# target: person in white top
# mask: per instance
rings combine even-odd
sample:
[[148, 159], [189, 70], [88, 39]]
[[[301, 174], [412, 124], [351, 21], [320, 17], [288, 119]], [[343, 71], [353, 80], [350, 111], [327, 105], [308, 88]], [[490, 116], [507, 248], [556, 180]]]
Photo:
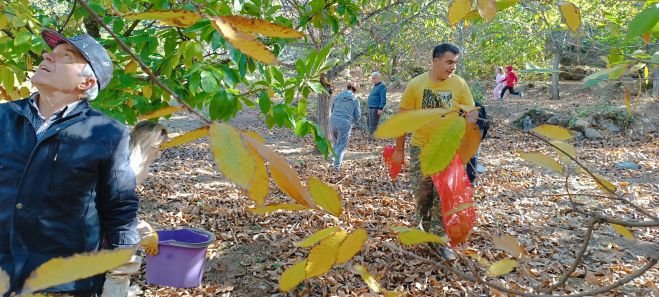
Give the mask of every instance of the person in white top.
[[505, 86], [504, 79], [505, 81], [505, 74], [502, 67], [498, 65], [496, 72], [496, 76], [495, 87], [493, 90], [493, 98], [496, 99], [501, 99], [501, 92]]

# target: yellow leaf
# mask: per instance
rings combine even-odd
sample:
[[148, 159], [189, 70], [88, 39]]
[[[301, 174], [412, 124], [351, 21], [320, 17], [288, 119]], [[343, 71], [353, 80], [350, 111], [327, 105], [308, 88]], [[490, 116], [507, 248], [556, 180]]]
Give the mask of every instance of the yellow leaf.
[[563, 173], [564, 169], [562, 165], [553, 159], [543, 154], [539, 153], [534, 153], [518, 152], [521, 158], [534, 164], [540, 166], [544, 168], [551, 169], [559, 173]]
[[457, 153], [460, 155], [463, 165], [466, 165], [475, 154], [478, 150], [481, 140], [482, 135], [479, 127], [474, 123], [467, 123], [466, 126], [465, 133], [459, 148], [458, 147]]
[[573, 3], [565, 1], [559, 1], [558, 4], [560, 10], [569, 28], [572, 32], [576, 32], [579, 29], [581, 20], [580, 19], [580, 14], [579, 10]]
[[335, 189], [312, 176], [309, 180], [308, 184], [311, 195], [315, 203], [323, 209], [335, 216], [338, 217], [342, 214], [343, 209], [342, 206], [342, 202], [337, 191]]
[[131, 20], [159, 20], [163, 23], [173, 26], [180, 27], [188, 27], [194, 25], [202, 16], [192, 11], [184, 10], [170, 10], [168, 11], [152, 11], [134, 14], [130, 14], [124, 15], [124, 18]]
[[495, 247], [502, 250], [506, 252], [515, 258], [520, 258], [523, 254], [523, 250], [521, 246], [518, 242], [515, 237], [509, 235], [505, 235], [501, 237], [493, 236], [492, 240]]
[[251, 131], [247, 130], [249, 131], [243, 131], [241, 132], [257, 140], [262, 143], [265, 143], [265, 139], [260, 135], [256, 132], [255, 131]]
[[357, 229], [349, 234], [345, 239], [339, 248], [336, 258], [336, 264], [342, 264], [347, 262], [353, 258], [361, 249], [364, 243], [368, 238], [367, 230], [361, 229]]
[[30, 93], [30, 90], [26, 87], [21, 87], [19, 91], [19, 93], [20, 97], [25, 98], [29, 97]]
[[514, 260], [509, 258], [505, 258], [492, 264], [488, 269], [487, 273], [489, 277], [494, 277], [503, 275], [508, 273], [512, 271], [517, 265], [517, 261]]
[[354, 268], [360, 275], [369, 288], [375, 293], [379, 293], [382, 289], [380, 284], [379, 283], [369, 272], [367, 268], [359, 264], [354, 264]]
[[4, 13], [0, 13], [0, 30], [7, 28], [8, 22], [9, 24], [7, 16]]
[[219, 16], [224, 22], [229, 24], [239, 31], [251, 33], [258, 33], [269, 37], [292, 38], [300, 38], [304, 37], [304, 34], [294, 29], [259, 19], [241, 16], [233, 15], [231, 16]]
[[255, 174], [255, 161], [249, 150], [243, 142], [240, 132], [230, 125], [224, 123], [212, 122], [210, 130], [210, 142], [212, 151], [219, 170], [231, 181], [243, 189], [248, 189]]
[[421, 166], [423, 174], [427, 176], [444, 170], [450, 163], [453, 159], [465, 133], [466, 124], [466, 120], [457, 113], [453, 112], [445, 115], [441, 120], [437, 121], [437, 127], [423, 148], [420, 157]]
[[625, 227], [621, 225], [615, 224], [610, 224], [614, 229], [614, 230], [627, 239], [631, 240], [635, 240], [635, 238], [631, 232]]
[[313, 234], [302, 241], [295, 244], [296, 246], [301, 247], [309, 247], [314, 245], [314, 244], [339, 230], [339, 226], [332, 226], [319, 231]]
[[562, 127], [554, 125], [544, 124], [534, 128], [533, 131], [548, 138], [560, 140], [568, 140], [574, 137], [573, 136], [570, 131]]
[[144, 86], [142, 89], [142, 94], [145, 98], [150, 99], [151, 97], [153, 92], [151, 87], [147, 86]]
[[135, 252], [135, 248], [122, 248], [124, 249], [104, 250], [99, 252], [91, 253], [78, 254], [65, 258], [54, 258], [43, 264], [33, 271], [24, 283], [21, 293], [28, 294], [54, 286], [93, 276], [105, 272], [128, 262], [128, 261]]
[[0, 295], [4, 295], [10, 288], [10, 280], [9, 276], [4, 270], [0, 269]]
[[649, 84], [649, 67], [646, 65], [644, 69], [645, 85]]
[[194, 140], [204, 137], [208, 134], [209, 130], [209, 126], [204, 126], [185, 133], [176, 137], [165, 143], [161, 144], [161, 149], [164, 149], [181, 145]]
[[449, 26], [453, 26], [465, 17], [471, 11], [472, 5], [472, 0], [452, 0], [448, 10], [448, 16]]
[[374, 133], [374, 136], [378, 138], [395, 138], [410, 132], [412, 132], [424, 126], [433, 119], [437, 119], [442, 115], [448, 112], [448, 110], [442, 109], [419, 109], [398, 113], [381, 124]]
[[493, 20], [497, 12], [496, 4], [496, 0], [478, 0], [478, 6], [480, 15], [484, 17], [488, 22]]
[[307, 264], [305, 269], [307, 278], [310, 278], [322, 275], [330, 270], [335, 262], [338, 248], [346, 237], [346, 233], [343, 229], [324, 239], [318, 245], [311, 249], [308, 257]]
[[624, 96], [625, 104], [627, 109], [628, 115], [632, 116], [631, 101], [631, 92], [628, 86], [626, 84], [625, 87], [625, 91]]
[[124, 73], [125, 72], [127, 74], [132, 73], [137, 71], [137, 69], [138, 63], [133, 60], [132, 60], [126, 65]]
[[312, 206], [311, 198], [309, 194], [303, 187], [297, 174], [283, 158], [271, 149], [264, 145], [263, 143], [247, 134], [243, 134], [243, 138], [247, 144], [255, 149], [266, 161], [270, 162], [270, 170], [272, 178], [282, 191], [293, 198], [299, 203], [307, 207]]
[[613, 184], [607, 180], [602, 176], [597, 174], [594, 174], [597, 179], [604, 185], [600, 185], [600, 184], [596, 182], [597, 186], [601, 189], [606, 193], [614, 193], [617, 191], [617, 187]]
[[256, 150], [252, 146], [247, 145], [248, 148], [254, 160], [255, 169], [253, 177], [247, 192], [249, 197], [255, 202], [257, 206], [261, 206], [265, 204], [265, 199], [268, 193], [269, 181], [265, 165], [263, 160]]
[[400, 232], [397, 237], [400, 242], [406, 245], [414, 245], [429, 242], [433, 242], [443, 244], [447, 244], [447, 241], [440, 237], [436, 235], [425, 232], [421, 230], [409, 228], [399, 228], [397, 232]]
[[564, 153], [555, 148], [554, 149], [558, 155], [560, 160], [568, 164], [572, 162], [572, 160], [567, 156], [570, 156], [574, 158], [576, 158], [576, 148], [571, 144], [560, 141], [554, 140], [553, 140], [549, 142], [563, 151], [566, 153]]
[[488, 261], [478, 254], [476, 251], [472, 250], [467, 250], [463, 252], [475, 260], [480, 264], [485, 267], [488, 267], [488, 269], [491, 265]]
[[154, 118], [158, 118], [162, 116], [166, 116], [178, 111], [185, 109], [183, 106], [168, 106], [160, 109], [145, 115], [141, 115], [138, 119], [141, 120], [146, 120]]
[[[596, 177], [594, 178], [598, 180], [605, 186], [603, 186], [596, 182], [598, 181], [594, 181], [598, 187], [608, 194], [610, 193], [614, 193], [617, 191], [617, 187], [602, 176], [598, 174], [594, 173], [592, 174]], [[583, 168], [579, 167], [577, 167], [576, 172], [582, 174], [587, 175], [592, 178]]]
[[273, 53], [268, 50], [265, 46], [252, 35], [243, 33], [235, 29], [235, 28], [218, 17], [212, 17], [211, 23], [217, 31], [221, 33], [228, 42], [234, 47], [243, 53], [259, 61], [269, 64], [274, 63], [276, 59]]
[[406, 294], [405, 292], [395, 291], [384, 291], [383, 293], [385, 297], [396, 297], [405, 296]]
[[299, 262], [285, 270], [280, 277], [279, 282], [279, 286], [280, 290], [284, 292], [288, 292], [293, 289], [297, 287], [305, 278], [305, 268], [307, 264], [307, 260], [306, 259], [300, 262]]
[[299, 210], [303, 210], [307, 209], [307, 207], [297, 204], [276, 204], [272, 205], [267, 205], [254, 208], [249, 208], [250, 211], [257, 214], [263, 214], [273, 212], [279, 210], [291, 210], [295, 211]]

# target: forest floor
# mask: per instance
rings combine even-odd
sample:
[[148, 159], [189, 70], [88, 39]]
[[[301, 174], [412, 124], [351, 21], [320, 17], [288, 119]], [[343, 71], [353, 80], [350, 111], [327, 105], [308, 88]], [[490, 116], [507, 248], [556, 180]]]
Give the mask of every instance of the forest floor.
[[[307, 256], [310, 249], [296, 247], [294, 243], [336, 222], [332, 217], [309, 211], [283, 211], [259, 216], [247, 210], [254, 204], [215, 169], [208, 143], [205, 139], [166, 150], [152, 168], [148, 178], [139, 189], [142, 199], [140, 215], [157, 229], [200, 228], [213, 232], [218, 239], [209, 247], [202, 286], [186, 289], [147, 285], [143, 267], [140, 274], [133, 278], [133, 293], [139, 296], [287, 296], [278, 291], [278, 280], [283, 270]], [[537, 87], [526, 90], [523, 98], [512, 97], [502, 101], [484, 100], [493, 125], [480, 150], [480, 160], [485, 169], [474, 189], [474, 199], [478, 206], [478, 221], [467, 243], [460, 246], [459, 251], [473, 250], [491, 263], [508, 256], [493, 246], [491, 236], [511, 235], [521, 243], [528, 255], [524, 269], [519, 268], [504, 276], [486, 279], [507, 287], [528, 292], [538, 286], [545, 287], [558, 280], [570, 266], [581, 246], [588, 218], [571, 210], [566, 196], [551, 196], [566, 193], [565, 177], [528, 164], [517, 156], [518, 151], [550, 150], [541, 143], [508, 127], [512, 121], [531, 108], [540, 108], [577, 117], [602, 108], [625, 106], [623, 95], [615, 96], [605, 91], [582, 90], [577, 83], [561, 85], [562, 99], [556, 102]], [[369, 230], [369, 238], [361, 252], [352, 261], [321, 276], [306, 281], [288, 296], [377, 296], [349, 267], [354, 263], [364, 264], [386, 289], [406, 292], [408, 296], [501, 296], [499, 292], [465, 280], [409, 255], [413, 253], [425, 258], [433, 258], [426, 246], [400, 246], [390, 226], [415, 227], [414, 204], [409, 183], [409, 169], [405, 168], [396, 182], [390, 181], [381, 157], [383, 146], [391, 144], [391, 140], [369, 140], [366, 133], [358, 128], [354, 129], [341, 173], [334, 175], [329, 161], [313, 152], [313, 141], [308, 137], [300, 140], [288, 129], [267, 129], [257, 109], [245, 109], [230, 123], [240, 129], [255, 131], [264, 137], [266, 142], [288, 160], [304, 182], [313, 175], [333, 186], [340, 192], [345, 209], [341, 225], [345, 230], [359, 227]], [[594, 140], [578, 137], [571, 141], [577, 147], [579, 160], [615, 184], [638, 205], [655, 213], [659, 208], [659, 144], [657, 132], [638, 124], [616, 133], [601, 132], [602, 138]], [[613, 283], [647, 263], [649, 259], [631, 252], [609, 239], [622, 237], [609, 225], [596, 226], [584, 259], [562, 290], [553, 291], [558, 295], [582, 292]], [[637, 211], [617, 201], [581, 195], [575, 198], [583, 208], [606, 210], [606, 214], [626, 220], [643, 220]], [[646, 274], [604, 296], [659, 296], [657, 285], [659, 270], [656, 266]], [[642, 97], [634, 117], [635, 123], [658, 125], [659, 108], [656, 100]], [[174, 136], [202, 125], [187, 113], [181, 113], [161, 122]], [[568, 179], [571, 192], [603, 194], [587, 176], [575, 176]], [[465, 272], [471, 269], [484, 276], [484, 268], [468, 258], [443, 262]], [[635, 239], [658, 244], [657, 228], [631, 228]], [[401, 90], [389, 90], [388, 116], [398, 109]], [[271, 183], [268, 203], [292, 202]], [[621, 162], [635, 162], [641, 169], [620, 169], [615, 165]], [[401, 247], [404, 253], [391, 248], [392, 244]], [[310, 102], [310, 115], [314, 107]]]

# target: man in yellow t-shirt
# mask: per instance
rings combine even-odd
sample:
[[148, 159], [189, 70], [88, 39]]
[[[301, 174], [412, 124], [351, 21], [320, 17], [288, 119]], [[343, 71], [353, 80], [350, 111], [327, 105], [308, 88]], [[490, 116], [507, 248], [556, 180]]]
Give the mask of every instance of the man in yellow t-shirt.
[[[432, 56], [432, 69], [412, 79], [408, 84], [402, 96], [399, 113], [410, 110], [426, 108], [440, 108], [449, 109], [456, 104], [471, 106], [475, 104], [468, 86], [464, 79], [454, 74], [459, 58], [460, 48], [453, 44], [443, 43], [434, 48]], [[421, 171], [420, 158], [421, 149], [429, 139], [435, 127], [431, 125], [426, 125], [413, 133], [410, 149], [411, 165], [410, 179], [412, 184], [416, 207], [416, 214], [423, 224], [421, 226], [427, 229], [431, 219], [431, 210], [436, 199], [439, 207], [439, 202], [437, 191], [434, 187], [431, 177], [423, 175]], [[396, 139], [396, 149], [392, 158], [394, 163], [400, 164], [404, 156], [404, 151], [406, 136], [404, 135]], [[477, 112], [471, 112], [467, 117], [468, 122], [476, 123]], [[435, 216], [441, 223], [441, 216], [440, 207], [436, 208]]]

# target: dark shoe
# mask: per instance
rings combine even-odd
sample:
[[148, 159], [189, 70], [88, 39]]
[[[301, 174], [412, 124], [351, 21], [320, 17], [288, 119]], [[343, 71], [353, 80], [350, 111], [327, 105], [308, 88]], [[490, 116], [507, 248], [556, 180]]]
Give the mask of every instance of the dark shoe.
[[449, 260], [454, 260], [457, 258], [454, 252], [450, 248], [442, 246], [439, 246], [437, 250], [438, 252], [444, 259]]

